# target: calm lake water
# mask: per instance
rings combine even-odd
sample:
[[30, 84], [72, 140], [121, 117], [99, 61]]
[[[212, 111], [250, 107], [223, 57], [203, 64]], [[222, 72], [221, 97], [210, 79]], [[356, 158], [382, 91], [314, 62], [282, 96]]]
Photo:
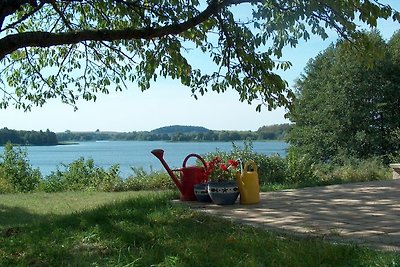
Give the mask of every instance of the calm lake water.
[[[27, 147], [28, 157], [31, 165], [35, 168], [39, 168], [41, 172], [44, 176], [58, 169], [63, 170], [62, 164], [68, 164], [82, 157], [86, 159], [92, 158], [96, 166], [107, 168], [114, 164], [120, 164], [121, 177], [127, 177], [133, 173], [130, 167], [143, 167], [146, 171], [153, 170], [162, 170], [163, 168], [159, 160], [149, 152], [154, 149], [164, 149], [164, 158], [171, 168], [181, 167], [184, 158], [190, 153], [203, 154], [216, 151], [216, 149], [223, 151], [232, 151], [232, 142], [178, 142], [152, 141], [107, 141], [105, 142], [84, 142], [72, 145], [46, 146], [35, 146]], [[278, 154], [281, 156], [286, 156], [287, 143], [280, 141], [267, 141], [265, 142], [253, 142], [253, 150], [267, 155]], [[186, 165], [191, 165], [195, 163], [195, 158], [191, 158]], [[244, 142], [234, 142], [237, 146], [242, 147]], [[0, 152], [2, 153], [4, 148], [0, 146]]]

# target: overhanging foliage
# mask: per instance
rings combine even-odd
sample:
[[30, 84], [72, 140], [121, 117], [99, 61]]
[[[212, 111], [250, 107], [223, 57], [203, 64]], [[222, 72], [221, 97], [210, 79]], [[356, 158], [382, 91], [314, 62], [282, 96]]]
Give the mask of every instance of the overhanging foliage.
[[[287, 84], [275, 71], [280, 68], [285, 69], [290, 67], [290, 62], [278, 61], [282, 54], [282, 48], [288, 45], [295, 46], [300, 39], [309, 40], [311, 33], [326, 39], [326, 29], [335, 29], [342, 37], [351, 38], [357, 29], [355, 22], [357, 18], [371, 26], [376, 26], [378, 18], [390, 18], [400, 22], [400, 14], [378, 1], [358, 0], [347, 1], [313, 0], [288, 1], [272, 0], [172, 0], [168, 1], [152, 0], [3, 0], [0, 4], [0, 50], [1, 72], [0, 89], [3, 93], [0, 100], [0, 109], [11, 105], [28, 110], [34, 105], [42, 106], [48, 99], [56, 98], [75, 107], [78, 99], [95, 100], [98, 94], [129, 87], [130, 83], [136, 83], [141, 90], [149, 89], [152, 82], [161, 77], [177, 78], [184, 85], [189, 87], [196, 98], [209, 90], [220, 92], [230, 89], [238, 91], [240, 101], [258, 101], [258, 111], [263, 103], [270, 109], [283, 106], [289, 107], [293, 96]], [[195, 49], [213, 68], [201, 69], [192, 62], [189, 55]], [[238, 5], [251, 9], [252, 16], [244, 20], [232, 9]]]

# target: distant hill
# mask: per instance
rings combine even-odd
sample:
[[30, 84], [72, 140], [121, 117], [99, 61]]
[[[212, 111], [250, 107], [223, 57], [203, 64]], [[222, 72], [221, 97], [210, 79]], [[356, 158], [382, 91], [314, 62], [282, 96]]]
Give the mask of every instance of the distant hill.
[[287, 124], [285, 125], [274, 125], [261, 127], [256, 131], [240, 131], [210, 130], [204, 127], [196, 126], [189, 126], [175, 125], [158, 128], [151, 131], [127, 132], [120, 132], [104, 131], [97, 130], [93, 132], [76, 132], [66, 131], [61, 133], [57, 133], [57, 137], [58, 141], [63, 142], [99, 141], [109, 140], [112, 141], [161, 141], [159, 140], [176, 142], [199, 141], [225, 141], [223, 142], [242, 140], [282, 140], [291, 126]]
[[174, 125], [172, 126], [161, 127], [153, 130], [152, 129], [151, 133], [158, 134], [175, 134], [180, 133], [184, 134], [195, 133], [206, 133], [210, 132], [210, 130], [204, 127], [196, 126], [186, 126], [178, 125]]

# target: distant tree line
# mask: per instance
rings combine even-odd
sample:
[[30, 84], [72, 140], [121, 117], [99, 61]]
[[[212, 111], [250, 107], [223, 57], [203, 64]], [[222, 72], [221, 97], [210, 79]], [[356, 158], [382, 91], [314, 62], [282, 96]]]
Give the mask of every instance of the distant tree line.
[[9, 142], [14, 144], [23, 145], [57, 145], [58, 143], [57, 135], [49, 130], [43, 131], [26, 131], [14, 130], [6, 128], [2, 128], [4, 129], [0, 129], [0, 145], [4, 145]]
[[258, 139], [269, 140], [281, 140], [285, 139], [286, 135], [291, 128], [291, 124], [277, 124], [273, 125], [265, 126], [259, 128], [257, 131], [258, 135]]
[[102, 132], [98, 130], [93, 132], [78, 132], [66, 131], [61, 133], [57, 133], [57, 140], [66, 142], [79, 141], [99, 141], [103, 140], [112, 141], [168, 141], [176, 142], [191, 141], [218, 141], [253, 140], [282, 140], [290, 128], [290, 124], [279, 124], [281, 125], [264, 126], [255, 131], [220, 131], [210, 130], [203, 128], [193, 127], [193, 131], [187, 130], [193, 126], [185, 126], [186, 128], [173, 127], [169, 128], [171, 126], [161, 128], [151, 131], [117, 132]]
[[91, 132], [73, 132], [68, 130], [61, 133], [55, 133], [47, 129], [46, 131], [26, 131], [14, 130], [6, 128], [0, 129], [0, 145], [4, 145], [8, 142], [20, 145], [56, 145], [60, 142], [72, 142], [99, 141], [103, 140], [108, 141], [170, 141], [174, 142], [195, 141], [225, 141], [248, 140], [282, 140], [290, 128], [290, 124], [281, 124], [261, 127], [256, 131], [228, 131], [224, 130], [220, 131], [210, 130], [202, 127], [186, 126], [171, 126], [159, 128], [152, 131], [116, 132], [102, 132], [98, 130]]

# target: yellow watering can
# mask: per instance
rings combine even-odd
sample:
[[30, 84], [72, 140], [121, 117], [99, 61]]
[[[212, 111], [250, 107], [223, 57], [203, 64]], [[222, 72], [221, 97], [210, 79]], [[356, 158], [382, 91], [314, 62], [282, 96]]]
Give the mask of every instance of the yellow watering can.
[[[259, 203], [260, 199], [260, 195], [259, 180], [257, 170], [257, 164], [253, 161], [247, 161], [242, 172], [237, 174], [236, 178], [240, 193], [240, 204], [255, 204]], [[251, 169], [249, 172], [249, 167]]]

